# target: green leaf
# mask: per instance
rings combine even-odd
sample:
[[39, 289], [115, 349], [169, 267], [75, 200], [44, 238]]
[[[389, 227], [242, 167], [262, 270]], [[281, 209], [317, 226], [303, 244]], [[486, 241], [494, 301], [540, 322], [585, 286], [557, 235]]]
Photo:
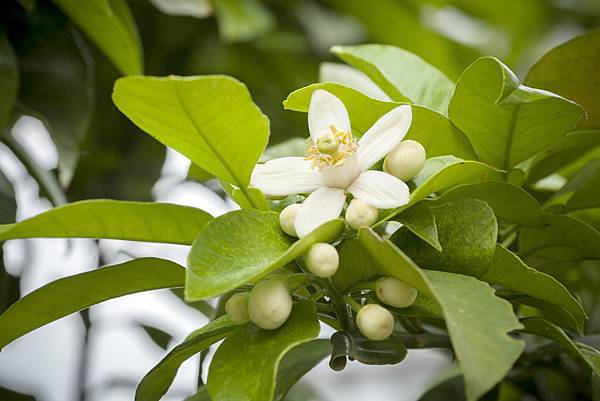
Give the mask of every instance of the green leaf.
[[311, 340], [319, 334], [320, 328], [315, 306], [313, 302], [308, 301], [294, 304], [292, 312], [286, 323], [280, 328], [276, 330], [264, 330], [251, 323], [242, 326], [225, 340], [215, 353], [209, 370], [207, 387], [213, 401], [235, 400], [262, 401], [272, 400], [274, 395], [276, 374], [279, 363], [283, 356], [294, 347]]
[[529, 71], [525, 80], [526, 84], [548, 90], [575, 101], [584, 107], [588, 114], [587, 119], [582, 119], [577, 126], [584, 128], [600, 128], [600, 91], [600, 78], [598, 74], [598, 65], [600, 65], [600, 29], [596, 29], [587, 33], [578, 36], [564, 43], [545, 54]]
[[112, 97], [118, 108], [139, 127], [165, 145], [171, 147], [188, 157], [191, 161], [211, 174], [240, 188], [248, 187], [251, 173], [267, 143], [269, 132], [269, 121], [253, 102], [245, 85], [232, 78], [224, 76], [211, 76], [179, 77], [171, 76], [166, 78], [150, 77], [128, 77], [117, 80]]
[[385, 340], [375, 341], [367, 339], [358, 332], [353, 332], [341, 331], [336, 333], [331, 337], [331, 341], [333, 348], [330, 363], [330, 367], [334, 370], [340, 370], [344, 368], [346, 363], [346, 359], [355, 360], [368, 365], [388, 365], [400, 363], [407, 357], [407, 349], [403, 342], [393, 334]]
[[463, 161], [454, 157], [448, 156], [428, 159], [420, 173], [412, 179], [416, 187], [410, 194], [410, 198], [408, 204], [394, 210], [383, 218], [388, 220], [404, 210], [434, 193], [441, 193], [448, 189], [459, 185], [501, 180], [503, 176], [502, 172], [482, 163], [473, 161]]
[[4, 34], [0, 32], [0, 95], [3, 100], [0, 103], [0, 133], [10, 121], [12, 115], [13, 107], [19, 88], [19, 70], [17, 58], [13, 49], [10, 43]]
[[316, 339], [301, 344], [291, 349], [284, 355], [279, 364], [275, 392], [273, 399], [275, 401], [283, 401], [287, 393], [294, 384], [303, 376], [311, 370], [322, 360], [331, 353], [331, 344], [329, 339]]
[[400, 222], [415, 235], [439, 251], [442, 251], [442, 247], [439, 241], [437, 228], [434, 214], [432, 212], [424, 203], [420, 202], [401, 213], [397, 215], [394, 219]]
[[574, 192], [567, 202], [567, 208], [571, 211], [582, 209], [600, 208], [600, 176], [596, 176], [587, 182], [580, 188]]
[[534, 182], [575, 163], [581, 156], [593, 152], [589, 152], [600, 145], [600, 130], [591, 130], [589, 131], [577, 131], [569, 133], [543, 152], [538, 154], [533, 158], [529, 167], [527, 179], [528, 183]]
[[400, 229], [392, 236], [391, 241], [405, 252], [417, 264], [432, 269], [464, 274], [480, 277], [488, 270], [495, 251], [498, 226], [492, 209], [484, 202], [474, 199], [460, 198], [429, 208], [435, 218], [441, 250], [436, 249], [408, 230]]
[[468, 400], [474, 401], [484, 394], [503, 378], [523, 350], [523, 342], [509, 337], [506, 333], [521, 328], [508, 302], [494, 295], [494, 290], [487, 284], [469, 276], [439, 271], [423, 271], [399, 249], [388, 240], [382, 239], [370, 229], [363, 228], [359, 232], [358, 240], [362, 245], [367, 254], [364, 258], [370, 258], [372, 275], [384, 274], [396, 277], [414, 287], [422, 294], [441, 306], [454, 350], [463, 370]]
[[[403, 103], [380, 101], [369, 97], [356, 90], [334, 83], [322, 83], [310, 85], [292, 92], [284, 102], [285, 109], [303, 112], [307, 112], [312, 92], [317, 89], [324, 89], [332, 93], [342, 100], [348, 111], [354, 136], [361, 137], [382, 115]], [[464, 159], [473, 159], [474, 155], [471, 145], [463, 133], [459, 130], [444, 116], [428, 108], [412, 104], [412, 124], [405, 138], [414, 140], [419, 142], [425, 147], [428, 157], [438, 156], [451, 154]]]
[[126, 0], [89, 0], [85, 1], [73, 0], [53, 0], [79, 27], [111, 61], [124, 75], [142, 74], [143, 70], [143, 53], [138, 31]]
[[464, 132], [471, 142], [479, 159], [492, 166], [507, 170], [534, 155], [557, 141], [573, 128], [582, 115], [581, 107], [570, 101], [548, 92], [523, 86], [509, 69], [497, 59], [490, 57], [484, 57], [477, 60], [466, 69], [459, 81], [449, 106], [449, 113], [451, 121]]
[[212, 13], [212, 8], [209, 0], [150, 0], [160, 11], [166, 14], [174, 16], [189, 16], [197, 18], [204, 18], [210, 16]]
[[508, 289], [514, 290], [519, 292], [553, 304], [563, 308], [573, 316], [580, 332], [583, 330], [583, 325], [587, 317], [585, 312], [580, 304], [574, 296], [558, 281], [553, 277], [528, 266], [516, 255], [498, 243], [489, 269], [482, 278], [484, 281], [500, 285]]
[[394, 46], [369, 44], [356, 46], [336, 46], [332, 48], [332, 53], [351, 65], [362, 71], [374, 81], [392, 100], [400, 102], [408, 102], [427, 107], [447, 116], [448, 105], [455, 87], [454, 83], [441, 72], [418, 56], [412, 53]]
[[36, 397], [32, 395], [28, 395], [23, 393], [17, 392], [7, 389], [0, 387], [0, 399], [4, 400], [5, 401], [36, 401]]
[[225, 214], [211, 221], [200, 233], [193, 243], [188, 259], [188, 266], [185, 292], [186, 300], [190, 301], [214, 297], [244, 284], [256, 281], [300, 256], [315, 242], [331, 242], [344, 232], [344, 220], [334, 220], [324, 224], [308, 235], [294, 242], [294, 238], [285, 235], [280, 226], [278, 213], [246, 209]]
[[156, 258], [141, 258], [120, 264], [105, 267], [100, 269], [63, 278], [52, 282], [28, 294], [7, 309], [0, 317], [0, 349], [20, 337], [51, 322], [73, 313], [110, 299], [134, 293], [152, 290], [182, 286], [184, 282], [184, 268], [172, 262]]
[[440, 204], [450, 200], [461, 198], [471, 198], [480, 200], [485, 202], [491, 207], [498, 218], [506, 220], [513, 223], [526, 226], [539, 227], [543, 225], [542, 211], [540, 206], [536, 199], [532, 197], [529, 193], [521, 188], [502, 181], [491, 181], [472, 184], [461, 185], [452, 188], [445, 192], [440, 198], [436, 200], [436, 204]]
[[46, 38], [43, 46], [38, 46], [20, 57], [20, 71], [22, 82], [19, 98], [20, 107], [24, 113], [33, 115], [41, 120], [49, 131], [58, 153], [59, 181], [64, 188], [68, 186], [74, 174], [79, 158], [81, 143], [89, 128], [95, 105], [94, 92], [94, 61], [80, 33], [73, 29], [67, 29]]
[[[561, 256], [559, 259], [564, 260], [564, 257], [577, 260], [586, 259], [596, 259], [600, 258], [600, 232], [587, 224], [579, 220], [569, 216], [562, 215], [546, 214], [544, 217], [544, 229], [526, 228], [522, 228], [519, 237], [519, 248], [522, 257], [542, 253], [540, 252], [549, 251], [545, 256]], [[556, 252], [552, 255], [552, 251], [563, 251], [561, 255]]]
[[155, 344], [164, 350], [168, 349], [168, 345], [172, 338], [169, 334], [153, 326], [141, 325], [142, 328]]
[[188, 169], [187, 177], [200, 182], [204, 182], [214, 178], [212, 175], [205, 170], [198, 166], [193, 163], [191, 163]]
[[16, 217], [17, 207], [14, 190], [12, 184], [0, 170], [0, 223], [5, 223], [14, 222]]
[[58, 207], [17, 223], [0, 225], [0, 242], [12, 239], [41, 237], [48, 238], [101, 238], [170, 243], [190, 245], [200, 230], [213, 218], [207, 213], [197, 208], [164, 203], [151, 203], [109, 200], [91, 200], [76, 202]]
[[135, 397], [135, 401], [158, 401], [166, 393], [173, 381], [181, 364], [191, 357], [199, 353], [213, 344], [221, 340], [233, 332], [237, 326], [231, 323], [227, 317], [223, 316], [211, 322], [205, 326], [193, 332], [181, 343], [174, 348], [155, 366], [142, 379], [138, 385]]
[[275, 27], [275, 19], [269, 10], [259, 0], [212, 0], [214, 11], [219, 23], [219, 31], [224, 41], [229, 42], [239, 42], [250, 41], [264, 35]]
[[551, 339], [560, 344], [568, 351], [588, 365], [596, 375], [600, 375], [600, 351], [584, 344], [573, 341], [562, 329], [541, 318], [534, 317], [530, 318], [522, 319], [521, 322], [524, 326], [524, 332], [541, 336]]

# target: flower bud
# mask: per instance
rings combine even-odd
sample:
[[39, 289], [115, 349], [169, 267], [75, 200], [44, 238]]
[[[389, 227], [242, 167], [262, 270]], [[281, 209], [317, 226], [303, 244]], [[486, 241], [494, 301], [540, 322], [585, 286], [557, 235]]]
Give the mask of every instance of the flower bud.
[[411, 140], [407, 140], [399, 143], [393, 151], [385, 158], [383, 166], [384, 171], [398, 178], [403, 181], [408, 181], [412, 179], [420, 172], [424, 165], [426, 158], [426, 153], [424, 147], [418, 142]]
[[325, 278], [333, 276], [339, 268], [339, 256], [335, 247], [327, 243], [317, 243], [312, 245], [305, 256], [305, 260], [306, 266], [311, 273], [318, 277]]
[[225, 304], [225, 310], [228, 316], [232, 323], [236, 324], [243, 323], [249, 320], [248, 308], [248, 304], [249, 292], [235, 293]]
[[376, 304], [367, 304], [360, 309], [356, 317], [356, 323], [362, 335], [371, 340], [378, 341], [388, 338], [392, 333], [394, 328], [395, 322], [393, 315], [385, 308]]
[[248, 311], [250, 319], [258, 326], [263, 329], [271, 330], [276, 329], [283, 325], [290, 315], [292, 308], [292, 299], [285, 283], [279, 279], [267, 279], [256, 284], [249, 294], [248, 303]]
[[405, 308], [410, 306], [414, 303], [417, 296], [417, 290], [398, 279], [393, 277], [382, 277], [376, 281], [376, 293], [378, 298], [381, 302], [394, 307], [401, 308]]
[[370, 226], [374, 224], [377, 220], [379, 215], [379, 210], [376, 208], [369, 205], [358, 199], [353, 199], [346, 210], [345, 217], [347, 222], [350, 227], [357, 230], [359, 228], [363, 226]]
[[279, 216], [280, 225], [283, 231], [287, 234], [291, 236], [297, 237], [297, 234], [295, 226], [295, 220], [297, 215], [299, 211], [302, 206], [301, 204], [291, 204], [282, 210]]

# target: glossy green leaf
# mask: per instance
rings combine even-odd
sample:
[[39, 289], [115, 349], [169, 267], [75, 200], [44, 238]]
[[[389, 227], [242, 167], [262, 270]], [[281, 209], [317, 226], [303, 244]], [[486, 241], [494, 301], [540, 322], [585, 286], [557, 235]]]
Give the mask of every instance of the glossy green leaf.
[[542, 211], [540, 206], [536, 199], [523, 189], [502, 181], [485, 182], [456, 186], [445, 192], [435, 203], [440, 204], [458, 198], [469, 198], [478, 199], [487, 203], [493, 210], [497, 217], [519, 225], [539, 227], [543, 224]]
[[263, 3], [257, 0], [212, 0], [214, 11], [219, 23], [219, 30], [222, 38], [227, 42], [238, 42], [249, 41], [259, 37], [270, 31], [275, 26], [275, 21], [273, 16]]
[[0, 32], [0, 95], [2, 99], [0, 103], [0, 130], [3, 130], [5, 126], [9, 123], [12, 114], [14, 102], [15, 102], [19, 87], [19, 70], [17, 58], [13, 49], [10, 43], [4, 34]]
[[94, 68], [92, 56], [80, 33], [73, 29], [69, 29], [47, 37], [43, 46], [38, 46], [20, 57], [20, 71], [22, 82], [19, 98], [22, 111], [40, 119], [46, 126], [56, 147], [58, 154], [59, 180], [63, 187], [67, 187], [72, 178], [79, 159], [81, 143], [89, 128], [94, 108]]
[[184, 268], [170, 261], [154, 258], [141, 258], [120, 264], [105, 267], [100, 269], [63, 278], [52, 282], [28, 294], [10, 307], [0, 317], [0, 349], [20, 337], [51, 322], [73, 313], [110, 299], [134, 293], [165, 288], [178, 287], [184, 285]]
[[130, 10], [125, 0], [89, 0], [85, 1], [73, 0], [53, 0], [79, 27], [111, 61], [124, 75], [142, 74], [143, 70], [143, 52], [137, 28]]
[[[466, 137], [443, 115], [425, 107], [412, 104], [412, 124], [405, 138], [420, 142], [426, 150], [428, 157], [432, 157], [451, 154], [457, 157], [468, 159], [475, 158], [472, 148]], [[363, 134], [382, 116], [387, 112], [400, 105], [402, 103], [380, 101], [369, 97], [356, 90], [334, 83], [322, 83], [310, 85], [292, 92], [284, 102], [284, 107], [290, 110], [307, 112], [312, 92], [317, 89], [324, 89], [334, 94], [344, 102], [350, 117], [353, 134], [358, 137]]]
[[210, 16], [212, 13], [212, 9], [210, 1], [206, 0], [150, 0], [160, 11], [166, 14], [176, 16], [189, 16], [197, 18], [204, 18]]
[[341, 220], [335, 220], [324, 224], [308, 235], [294, 242], [294, 238], [285, 235], [281, 229], [278, 213], [246, 209], [225, 214], [213, 220], [200, 233], [194, 242], [188, 258], [188, 265], [185, 294], [187, 301], [210, 298], [247, 283], [254, 282], [276, 269], [283, 266], [304, 253], [315, 242], [331, 242], [343, 233], [345, 223]]
[[442, 251], [442, 247], [439, 241], [436, 223], [435, 216], [429, 208], [424, 203], [420, 202], [401, 213], [394, 218], [415, 235], [439, 251]]
[[190, 245], [200, 230], [213, 218], [207, 213], [197, 208], [164, 203], [151, 203], [109, 200], [91, 200], [71, 203], [53, 209], [17, 223], [0, 225], [0, 242], [12, 239], [44, 237], [49, 238], [100, 238], [172, 243]]
[[[600, 232], [587, 224], [570, 216], [560, 215], [548, 214], [544, 216], [544, 229], [526, 228], [521, 229], [519, 237], [519, 248], [522, 256], [528, 256], [547, 251], [564, 251], [563, 255], [575, 260], [600, 258]], [[552, 257], [552, 253], [546, 255]]]
[[534, 317], [530, 318], [522, 319], [521, 322], [524, 326], [523, 331], [545, 337], [551, 339], [560, 344], [568, 351], [588, 365], [596, 375], [600, 375], [600, 351], [597, 350], [587, 345], [573, 341], [562, 329], [541, 318]]
[[489, 269], [482, 278], [484, 281], [500, 285], [508, 289], [514, 290], [519, 292], [553, 304], [563, 308], [573, 316], [578, 326], [580, 333], [583, 329], [583, 325], [587, 317], [585, 312], [575, 297], [558, 281], [553, 277], [528, 266], [516, 255], [498, 243]]
[[523, 350], [523, 342], [510, 337], [506, 334], [521, 327], [515, 316], [509, 303], [494, 295], [494, 290], [487, 284], [469, 276], [439, 271], [423, 271], [399, 249], [388, 240], [382, 239], [370, 229], [360, 229], [358, 240], [363, 246], [368, 255], [363, 257], [371, 259], [371, 275], [388, 275], [396, 277], [414, 287], [422, 294], [441, 306], [454, 350], [463, 370], [468, 400], [475, 401], [503, 378]]
[[600, 176], [596, 176], [587, 182], [580, 188], [574, 192], [567, 202], [567, 208], [571, 211], [575, 210], [596, 208], [600, 207]]
[[173, 338], [167, 333], [153, 326], [141, 325], [142, 328], [154, 343], [165, 351], [168, 347], [169, 343]]
[[191, 163], [188, 169], [187, 176], [192, 179], [200, 182], [204, 182], [214, 178], [212, 175], [205, 170], [198, 166], [192, 163]]
[[598, 74], [598, 65], [600, 65], [600, 29], [596, 29], [587, 33], [578, 36], [564, 43], [545, 54], [529, 71], [525, 80], [526, 84], [532, 86], [548, 90], [575, 101], [584, 107], [588, 114], [587, 119], [582, 119], [578, 125], [582, 128], [600, 128], [600, 78]]
[[498, 226], [492, 209], [484, 202], [475, 199], [461, 198], [452, 200], [430, 209], [435, 218], [441, 250], [436, 249], [426, 242], [408, 230], [400, 229], [393, 235], [391, 241], [401, 249], [418, 265], [432, 269], [464, 274], [480, 277], [488, 270], [495, 251]]
[[252, 171], [266, 145], [269, 134], [269, 121], [253, 102], [245, 85], [232, 78], [224, 76], [171, 77], [162, 78], [152, 77], [128, 77], [119, 79], [115, 85], [112, 97], [118, 108], [139, 127], [162, 143], [180, 152], [209, 173], [240, 188], [248, 187]]
[[316, 337], [319, 333], [320, 327], [314, 303], [308, 301], [294, 304], [291, 315], [283, 326], [275, 330], [264, 330], [251, 323], [242, 326], [225, 340], [215, 353], [209, 371], [207, 384], [209, 393], [213, 401], [235, 400], [240, 401], [263, 401], [272, 400], [275, 392], [277, 368], [283, 356], [295, 347]]
[[582, 156], [590, 153], [600, 145], [600, 130], [591, 130], [587, 131], [575, 131], [570, 133], [563, 137], [553, 145], [533, 158], [528, 168], [527, 182], [534, 182], [571, 165]]
[[384, 340], [376, 341], [367, 339], [358, 332], [353, 332], [341, 331], [336, 333], [331, 337], [332, 349], [332, 353], [330, 363], [330, 367], [335, 370], [340, 370], [344, 368], [346, 363], [346, 359], [355, 360], [368, 365], [388, 365], [400, 363], [407, 357], [407, 348], [399, 338], [393, 335]]
[[515, 75], [497, 59], [490, 57], [485, 57], [477, 60], [466, 69], [459, 81], [449, 106], [449, 113], [451, 121], [464, 132], [471, 142], [479, 159], [492, 166], [507, 170], [556, 142], [568, 132], [572, 130], [583, 113], [580, 106], [557, 95], [521, 85]]
[[286, 353], [281, 360], [278, 367], [276, 387], [273, 401], [283, 401], [287, 393], [294, 384], [303, 376], [311, 370], [322, 360], [331, 353], [331, 344], [329, 339], [316, 339], [301, 344], [293, 348]]
[[193, 332], [181, 343], [174, 348], [155, 366], [142, 379], [138, 385], [135, 397], [135, 401], [159, 401], [167, 391], [172, 383], [181, 364], [191, 357], [199, 353], [213, 344], [221, 340], [233, 332], [237, 326], [231, 323], [227, 317], [224, 316]]
[[400, 102], [408, 102], [427, 107], [447, 116], [448, 104], [455, 87], [454, 83], [441, 72], [418, 56], [412, 53], [394, 46], [369, 44], [356, 46], [336, 46], [332, 48], [332, 53], [351, 65], [362, 71], [374, 81], [392, 100]]

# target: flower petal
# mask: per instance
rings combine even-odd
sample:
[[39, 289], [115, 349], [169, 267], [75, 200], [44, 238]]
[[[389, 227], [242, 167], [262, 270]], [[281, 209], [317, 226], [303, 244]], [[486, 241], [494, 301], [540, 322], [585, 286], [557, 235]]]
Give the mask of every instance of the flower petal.
[[362, 173], [347, 190], [356, 198], [376, 208], [383, 209], [396, 208], [409, 202], [409, 189], [407, 185], [397, 178], [389, 174], [379, 171], [370, 170]]
[[346, 197], [342, 189], [338, 189], [322, 187], [310, 194], [303, 203], [296, 217], [295, 226], [298, 236], [302, 237], [308, 234], [321, 225], [328, 221], [338, 218], [343, 208]]
[[360, 171], [365, 171], [392, 151], [397, 144], [403, 139], [411, 125], [412, 117], [412, 111], [410, 105], [403, 105], [393, 109], [384, 115], [360, 138], [358, 152]]
[[358, 157], [354, 154], [349, 157], [341, 166], [327, 166], [322, 168], [321, 172], [325, 185], [329, 187], [345, 189], [348, 188], [361, 173], [358, 162]]
[[261, 190], [265, 195], [274, 196], [281, 196], [311, 192], [324, 185], [322, 178], [321, 173], [312, 169], [310, 161], [306, 160], [301, 157], [285, 157], [268, 161], [263, 164], [259, 164], [255, 167], [251, 177], [251, 185]]
[[310, 135], [312, 139], [315, 143], [320, 136], [332, 132], [330, 127], [334, 127], [338, 131], [347, 132], [351, 132], [350, 120], [346, 109], [342, 101], [334, 95], [327, 91], [322, 89], [317, 89], [312, 94], [308, 114], [308, 123]]

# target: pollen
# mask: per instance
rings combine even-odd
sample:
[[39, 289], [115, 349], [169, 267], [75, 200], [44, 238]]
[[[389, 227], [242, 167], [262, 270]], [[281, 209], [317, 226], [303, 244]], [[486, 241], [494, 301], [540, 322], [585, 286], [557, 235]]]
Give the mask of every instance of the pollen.
[[323, 135], [318, 139], [316, 144], [310, 140], [310, 146], [307, 147], [305, 159], [311, 161], [313, 167], [320, 170], [328, 166], [342, 166], [348, 158], [356, 152], [358, 145], [351, 132], [343, 131], [339, 131], [332, 125], [328, 128], [332, 131]]

